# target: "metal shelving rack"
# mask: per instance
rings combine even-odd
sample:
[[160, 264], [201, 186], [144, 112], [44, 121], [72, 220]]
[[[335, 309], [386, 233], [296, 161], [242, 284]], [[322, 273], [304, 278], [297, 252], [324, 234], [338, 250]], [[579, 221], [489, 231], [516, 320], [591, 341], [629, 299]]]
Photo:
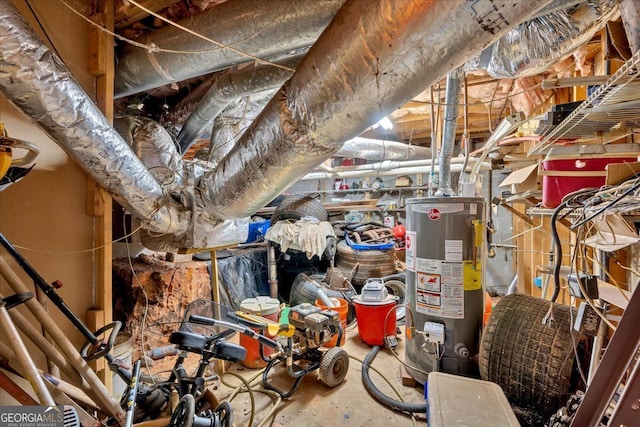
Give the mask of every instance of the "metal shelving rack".
[[[527, 153], [528, 156], [539, 155], [543, 153], [545, 149], [560, 139], [569, 135], [573, 138], [577, 135], [593, 134], [595, 129], [599, 131], [603, 129], [609, 130], [622, 123], [640, 126], [640, 99], [638, 99], [640, 91], [640, 51], [638, 51], [615, 73], [558, 125], [547, 132], [543, 139]], [[615, 133], [617, 139], [625, 134]]]

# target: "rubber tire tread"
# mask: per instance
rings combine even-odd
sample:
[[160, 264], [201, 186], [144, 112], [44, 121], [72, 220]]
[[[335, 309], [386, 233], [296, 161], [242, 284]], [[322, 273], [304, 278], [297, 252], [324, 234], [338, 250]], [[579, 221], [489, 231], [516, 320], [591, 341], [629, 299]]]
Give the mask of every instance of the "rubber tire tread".
[[[563, 405], [570, 393], [571, 374], [575, 358], [571, 337], [569, 306], [554, 304], [553, 311], [554, 321], [551, 326], [542, 324], [542, 320], [548, 312], [551, 302], [526, 295], [515, 294], [504, 297], [496, 304], [481, 340], [479, 358], [480, 378], [499, 384], [512, 404], [531, 409], [547, 419], [555, 409]], [[577, 315], [574, 310], [573, 319]]]
[[321, 203], [317, 198], [307, 195], [291, 195], [283, 198], [276, 208], [271, 218], [271, 222], [274, 223], [278, 221], [290, 219], [297, 220], [306, 216], [311, 216], [316, 218], [321, 221], [328, 221], [328, 213]]
[[396, 273], [395, 262], [395, 249], [383, 250], [373, 250], [355, 251], [343, 240], [338, 243], [336, 253], [335, 266], [343, 270], [350, 271], [357, 265], [358, 266], [352, 278], [353, 285], [363, 285], [366, 280], [370, 278], [379, 278], [391, 275]]
[[[347, 352], [340, 347], [331, 347], [322, 355], [318, 375], [319, 379], [327, 386], [333, 388], [341, 384], [344, 380], [348, 371], [349, 363], [349, 357]], [[339, 371], [338, 375], [334, 375], [334, 368], [335, 364], [340, 362], [341, 359], [344, 367]]]

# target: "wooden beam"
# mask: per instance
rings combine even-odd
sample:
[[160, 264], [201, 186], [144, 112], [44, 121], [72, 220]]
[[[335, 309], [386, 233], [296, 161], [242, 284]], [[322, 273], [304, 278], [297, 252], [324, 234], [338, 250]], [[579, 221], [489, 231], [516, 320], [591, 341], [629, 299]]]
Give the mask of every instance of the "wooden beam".
[[[112, 237], [112, 199], [110, 195], [92, 180], [88, 178], [87, 193], [87, 214], [95, 217], [95, 240], [97, 249], [95, 253], [95, 270], [96, 274], [95, 289], [95, 306], [87, 315], [89, 322], [97, 329], [112, 321], [112, 249], [111, 245]], [[114, 41], [112, 36], [100, 31], [100, 35], [94, 37], [95, 44], [89, 44], [89, 71], [97, 73], [95, 100], [98, 107], [109, 121], [113, 121], [114, 63]], [[94, 17], [101, 17], [104, 28], [113, 31], [114, 27], [114, 0], [98, 0]], [[112, 391], [112, 374], [104, 363], [96, 367], [98, 376], [108, 390]]]
[[[146, 12], [133, 5], [130, 5], [126, 8], [120, 8], [116, 17], [115, 18], [116, 25], [115, 26], [116, 29], [121, 29], [141, 20], [149, 16]], [[138, 2], [147, 9], [157, 12], [177, 2], [174, 0], [144, 0]]]

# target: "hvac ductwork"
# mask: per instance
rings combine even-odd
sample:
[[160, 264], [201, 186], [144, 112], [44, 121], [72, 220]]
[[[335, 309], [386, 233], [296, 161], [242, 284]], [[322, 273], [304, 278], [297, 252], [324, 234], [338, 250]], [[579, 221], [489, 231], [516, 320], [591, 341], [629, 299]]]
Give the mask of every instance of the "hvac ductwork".
[[271, 89], [262, 92], [241, 97], [241, 98], [231, 102], [216, 118], [214, 122], [211, 135], [209, 161], [218, 164], [232, 149], [258, 115], [272, 98], [278, 89]]
[[127, 116], [114, 119], [114, 127], [132, 149], [136, 155], [161, 185], [165, 189], [169, 191], [176, 190], [183, 184], [183, 173], [184, 165], [181, 157], [171, 136], [165, 128], [158, 123], [148, 118]]
[[[258, 67], [245, 69], [238, 72], [230, 73], [216, 79], [210, 88], [197, 105], [182, 128], [177, 138], [177, 142], [182, 153], [186, 153], [189, 147], [195, 142], [197, 138], [206, 128], [233, 100], [245, 95], [279, 87], [294, 73], [286, 69], [267, 65]], [[303, 58], [298, 57], [280, 63], [288, 68], [295, 68]]]
[[487, 71], [489, 75], [498, 78], [511, 78], [531, 76], [541, 73], [558, 60], [568, 55], [593, 37], [597, 32], [615, 12], [617, 0], [589, 0], [576, 5], [571, 2], [565, 2], [565, 10], [557, 10], [551, 13], [537, 17], [516, 26], [480, 55], [475, 65], [470, 64], [467, 69], [481, 68]]
[[356, 137], [346, 141], [340, 149], [334, 154], [338, 157], [345, 157], [379, 161], [384, 160], [414, 160], [425, 159], [431, 156], [431, 149], [399, 142], [359, 137]]
[[461, 81], [463, 74], [463, 67], [459, 67], [448, 73], [446, 83], [445, 103], [442, 144], [440, 152], [439, 167], [439, 187], [436, 192], [436, 196], [454, 196], [455, 194], [451, 187], [451, 173], [450, 168], [455, 144], [459, 97], [462, 85]]
[[187, 228], [189, 213], [181, 213], [170, 205], [170, 198], [165, 195], [161, 186], [109, 123], [60, 61], [40, 40], [10, 1], [1, 1], [0, 6], [0, 89], [7, 99], [29, 116], [95, 180], [150, 230], [163, 233], [180, 232]]
[[469, 2], [460, 0], [443, 2], [409, 1], [356, 1], [347, 2], [298, 67], [295, 74], [278, 92], [239, 141], [213, 172], [206, 174], [199, 184], [215, 215], [221, 218], [231, 218], [251, 215], [315, 167], [333, 155], [347, 139], [354, 137], [430, 84], [486, 47], [515, 25], [548, 4], [548, 0], [506, 3], [502, 4], [488, 0]]
[[[221, 43], [260, 58], [267, 59], [313, 45], [345, 0], [308, 1], [304, 0], [272, 0], [266, 1], [244, 0], [229, 0], [215, 7], [180, 22], [195, 32]], [[155, 32], [144, 41], [146, 45], [153, 45], [163, 49], [178, 51], [185, 53], [171, 53], [159, 51], [149, 51], [128, 45], [119, 57], [115, 77], [115, 97], [125, 96], [216, 71], [251, 60], [247, 56], [214, 45], [210, 42], [186, 33], [182, 30], [172, 26], [166, 26]]]

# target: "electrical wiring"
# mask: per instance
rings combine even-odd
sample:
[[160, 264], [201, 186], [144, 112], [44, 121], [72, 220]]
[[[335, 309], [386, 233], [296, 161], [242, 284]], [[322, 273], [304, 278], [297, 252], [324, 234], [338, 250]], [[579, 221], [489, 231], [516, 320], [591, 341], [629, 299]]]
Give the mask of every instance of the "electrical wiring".
[[294, 72], [296, 70], [258, 57], [235, 48], [231, 46], [217, 41], [191, 30], [156, 13], [133, 0], [128, 0], [128, 2], [139, 8], [149, 14], [187, 33], [225, 49], [229, 50], [238, 54], [254, 60], [259, 63]]
[[[580, 376], [582, 380], [585, 385], [587, 384], [587, 378], [585, 374], [582, 369], [579, 357], [576, 340], [575, 339], [574, 333], [570, 332], [571, 339], [577, 367]], [[569, 306], [569, 315], [570, 323], [569, 325], [570, 331], [572, 331], [574, 323], [573, 314], [573, 309]], [[577, 245], [572, 254], [571, 270], [573, 271], [574, 261], [577, 261]]]
[[610, 279], [612, 283], [618, 290], [623, 298], [627, 301], [629, 301], [629, 297], [623, 292], [622, 291], [622, 287], [619, 283], [609, 272], [602, 264], [597, 258], [586, 257], [593, 263], [598, 264], [599, 267], [601, 271], [605, 273], [606, 276]]
[[[613, 259], [612, 257], [612, 261], [621, 268], [634, 274], [635, 276], [640, 277], [640, 272], [630, 267], [626, 266], [622, 264], [614, 257]], [[624, 296], [627, 301], [628, 301], [628, 297], [623, 293], [622, 295]]]
[[[138, 278], [135, 270], [133, 264], [128, 240], [125, 239], [125, 244], [126, 246], [128, 263], [132, 273], [133, 281], [135, 281], [140, 289], [141, 289], [145, 299], [145, 305], [140, 327], [140, 342], [142, 359], [148, 376], [149, 376], [155, 385], [155, 379], [151, 372], [150, 366], [146, 357], [144, 357], [145, 353], [145, 339], [146, 321], [148, 313], [149, 303], [149, 298], [142, 284]], [[125, 216], [123, 213], [123, 228], [126, 233], [126, 225]]]
[[572, 230], [595, 218], [602, 213], [609, 209], [610, 209], [618, 203], [628, 195], [640, 189], [640, 179], [637, 179], [635, 183], [627, 188], [624, 192], [604, 206], [600, 208], [595, 212], [578, 222], [572, 225]]
[[211, 49], [192, 51], [177, 50], [161, 48], [152, 43], [150, 45], [134, 41], [109, 30], [95, 22], [71, 6], [64, 0], [59, 1], [73, 13], [100, 31], [105, 33], [121, 41], [136, 47], [144, 49], [151, 53], [152, 52], [156, 52], [178, 54], [198, 54], [214, 52], [221, 49], [221, 47]]
[[98, 250], [102, 249], [112, 244], [126, 239], [132, 236], [136, 233], [142, 229], [141, 225], [134, 230], [130, 233], [99, 246], [90, 249], [74, 251], [52, 251], [35, 249], [18, 245], [13, 245], [14, 247], [25, 250], [36, 252], [52, 254], [76, 254], [94, 252]]
[[[411, 331], [415, 330], [414, 321], [414, 315], [409, 305], [405, 303], [397, 304], [388, 310], [385, 316], [383, 325], [386, 327], [388, 319], [390, 313], [396, 310], [401, 307], [405, 307], [406, 311], [410, 316], [410, 329]], [[411, 365], [401, 360], [393, 348], [390, 348], [391, 351], [396, 360], [406, 367], [423, 374], [428, 375], [429, 373], [421, 369]], [[409, 337], [407, 333], [408, 339], [412, 339], [415, 337]], [[386, 330], [385, 332], [385, 338], [386, 336]]]

